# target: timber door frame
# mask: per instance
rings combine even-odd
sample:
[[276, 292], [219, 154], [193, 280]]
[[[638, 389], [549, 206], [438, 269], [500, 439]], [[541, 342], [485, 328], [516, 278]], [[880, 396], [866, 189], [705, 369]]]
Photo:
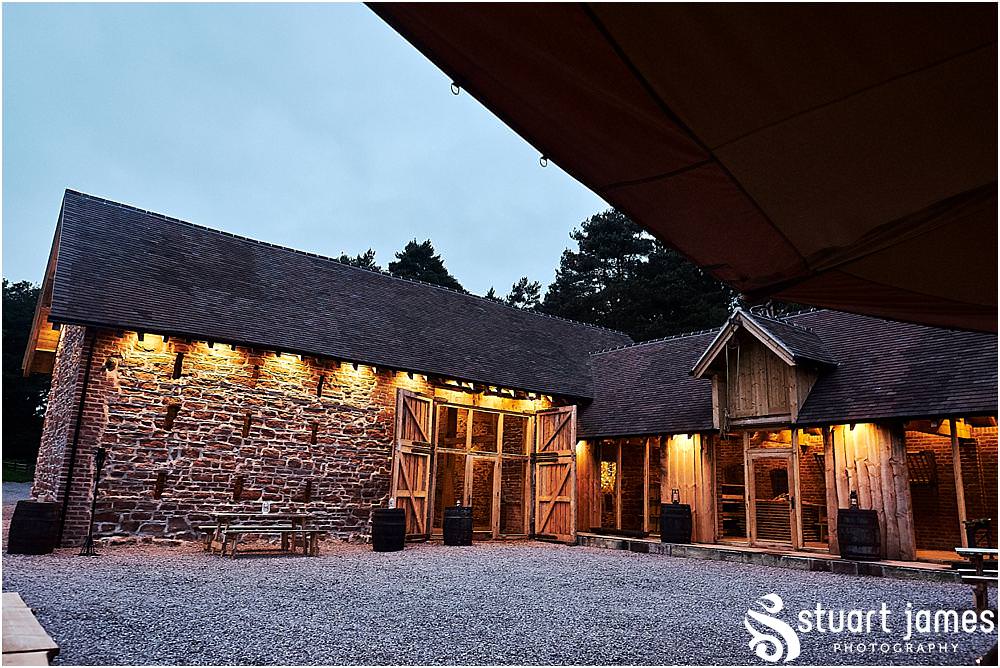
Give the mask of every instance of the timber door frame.
[[[576, 541], [577, 528], [576, 437], [576, 405], [539, 411], [535, 414], [534, 445], [531, 457], [533, 506], [532, 537], [572, 543]], [[568, 504], [568, 521], [561, 527], [552, 525], [557, 504]], [[552, 480], [559, 481], [550, 489], [541, 490], [547, 477], [540, 475], [546, 469], [554, 469]], [[557, 422], [551, 434], [547, 435], [543, 426], [544, 420], [554, 416]]]
[[[431, 493], [434, 477], [434, 466], [435, 462], [433, 440], [435, 417], [434, 398], [404, 389], [398, 389], [396, 400], [396, 430], [394, 436], [390, 497], [394, 507], [406, 509], [407, 539], [426, 539], [430, 538], [433, 498]], [[412, 480], [405, 459], [424, 459], [422, 480]], [[426, 403], [427, 416], [425, 421], [412, 408], [413, 402]], [[417, 531], [410, 531], [411, 525]], [[407, 438], [415, 435], [419, 438]]]
[[[762, 547], [800, 549], [801, 543], [799, 525], [799, 509], [797, 468], [795, 464], [795, 448], [783, 448], [749, 449], [749, 433], [745, 431], [745, 498], [747, 509], [747, 530], [749, 546]], [[757, 537], [756, 492], [754, 462], [762, 459], [781, 459], [785, 461], [788, 479], [790, 503], [789, 514], [790, 540], [786, 542], [771, 540], [762, 540]]]
[[[472, 505], [475, 460], [487, 460], [494, 461], [491, 509], [491, 528], [487, 530], [474, 530], [474, 534], [482, 535], [489, 533], [490, 539], [513, 538], [524, 538], [530, 534], [532, 496], [530, 455], [531, 445], [534, 441], [534, 413], [485, 407], [448, 401], [436, 400], [433, 406], [434, 413], [433, 434], [433, 467], [431, 472], [428, 532], [433, 537], [439, 537], [443, 534], [434, 530], [435, 514], [439, 509], [433, 504], [436, 493], [438, 460], [444, 455], [464, 456], [463, 472], [464, 476], [461, 497], [463, 506]], [[522, 500], [524, 517], [520, 531], [503, 532], [500, 524], [504, 466], [510, 461], [525, 461]], [[466, 430], [463, 447], [457, 448], [454, 443], [443, 446], [440, 442], [438, 411], [443, 408], [464, 412], [466, 419]], [[474, 423], [476, 413], [497, 414], [496, 442], [494, 451], [473, 449]], [[513, 418], [525, 419], [524, 447], [516, 453], [504, 452], [503, 447], [505, 421]]]

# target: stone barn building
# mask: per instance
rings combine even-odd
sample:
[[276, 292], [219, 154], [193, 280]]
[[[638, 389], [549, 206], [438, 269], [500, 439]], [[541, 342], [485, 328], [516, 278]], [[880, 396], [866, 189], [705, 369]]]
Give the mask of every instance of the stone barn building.
[[656, 535], [660, 503], [675, 499], [692, 506], [695, 542], [837, 554], [836, 513], [853, 497], [879, 514], [884, 558], [937, 559], [966, 540], [963, 521], [997, 515], [997, 335], [948, 330], [829, 311], [809, 311], [777, 319], [738, 309], [721, 329], [636, 344], [622, 333], [505, 306], [487, 299], [341, 264], [335, 260], [218, 231], [70, 190], [64, 197], [24, 366], [25, 373], [52, 373], [52, 384], [32, 494], [62, 503], [62, 544], [78, 545], [88, 529], [96, 447], [107, 450], [94, 519], [96, 535], [192, 536], [215, 512], [255, 509], [307, 510], [333, 538], [366, 537], [372, 509], [392, 503], [407, 510], [408, 534], [425, 539], [440, 535], [442, 509], [457, 502], [472, 506], [477, 539], [538, 538], [571, 542], [592, 534]]

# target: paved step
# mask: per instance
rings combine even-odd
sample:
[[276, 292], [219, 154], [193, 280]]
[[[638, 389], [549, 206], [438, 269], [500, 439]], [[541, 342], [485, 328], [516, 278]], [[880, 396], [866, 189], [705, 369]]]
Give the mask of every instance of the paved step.
[[808, 555], [801, 553], [789, 554], [773, 551], [749, 548], [744, 549], [727, 546], [661, 543], [654, 540], [604, 536], [594, 534], [582, 533], [578, 535], [578, 544], [582, 546], [621, 550], [686, 558], [733, 562], [792, 569], [853, 575], [936, 582], [961, 583], [961, 578], [957, 572], [939, 565], [916, 562], [884, 561], [875, 562], [846, 560], [827, 555]]

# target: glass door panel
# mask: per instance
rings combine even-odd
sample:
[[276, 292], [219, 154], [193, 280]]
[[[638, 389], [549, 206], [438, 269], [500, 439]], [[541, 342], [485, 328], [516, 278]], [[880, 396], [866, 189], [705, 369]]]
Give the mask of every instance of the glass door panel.
[[434, 484], [434, 514], [433, 527], [434, 533], [440, 534], [442, 532], [444, 507], [457, 505], [459, 501], [464, 503], [465, 493], [466, 465], [466, 455], [439, 451], [437, 455], [437, 463]]
[[473, 410], [471, 449], [476, 451], [497, 453], [498, 441], [499, 414], [497, 413]]
[[499, 530], [501, 534], [510, 535], [526, 533], [526, 500], [528, 463], [528, 459], [512, 458], [504, 458], [501, 462], [500, 519]]
[[495, 458], [473, 457], [472, 462], [471, 491], [471, 501], [473, 520], [473, 530], [477, 532], [493, 532], [494, 500], [494, 483], [496, 463]]
[[789, 485], [790, 461], [788, 455], [778, 457], [752, 457], [754, 519], [755, 523], [754, 539], [758, 542], [792, 544], [792, 498]]

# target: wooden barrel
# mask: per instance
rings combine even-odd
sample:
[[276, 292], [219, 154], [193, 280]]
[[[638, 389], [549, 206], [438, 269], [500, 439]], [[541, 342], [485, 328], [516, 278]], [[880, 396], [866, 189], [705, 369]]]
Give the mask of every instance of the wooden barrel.
[[672, 504], [661, 504], [660, 523], [661, 542], [668, 543], [690, 543], [692, 534], [692, 516], [690, 504]]
[[405, 545], [406, 525], [405, 509], [400, 508], [393, 509], [373, 509], [372, 520], [372, 542], [373, 550], [377, 552], [387, 552], [403, 550]]
[[52, 552], [57, 545], [59, 528], [60, 504], [53, 502], [43, 502], [22, 500], [17, 502], [9, 527], [7, 550], [9, 554], [47, 554]]
[[876, 510], [849, 509], [839, 509], [837, 529], [840, 549], [840, 556], [845, 559], [862, 560], [881, 560], [880, 532]]
[[448, 506], [444, 508], [443, 529], [444, 544], [451, 546], [465, 546], [472, 545], [473, 525], [472, 506]]

